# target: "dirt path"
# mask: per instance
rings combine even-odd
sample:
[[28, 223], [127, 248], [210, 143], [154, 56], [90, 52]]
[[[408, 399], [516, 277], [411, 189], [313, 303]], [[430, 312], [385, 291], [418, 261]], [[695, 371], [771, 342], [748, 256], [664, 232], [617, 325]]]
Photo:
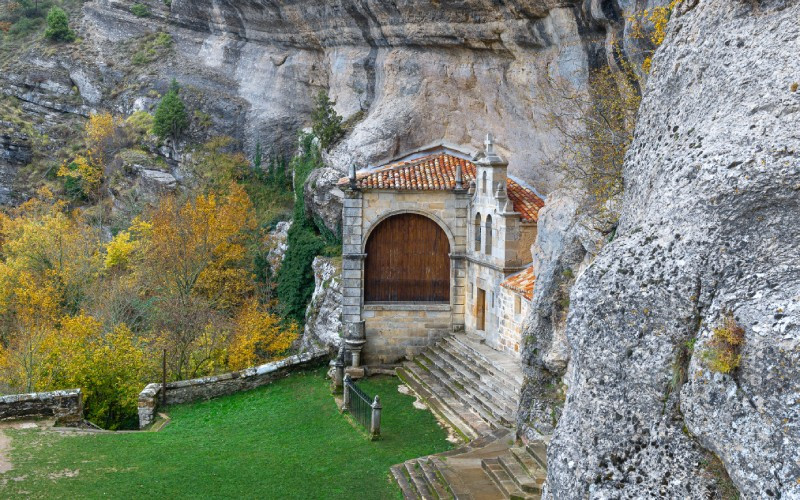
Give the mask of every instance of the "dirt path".
[[13, 465], [10, 460], [11, 442], [11, 438], [0, 428], [0, 474], [5, 473], [13, 469]]

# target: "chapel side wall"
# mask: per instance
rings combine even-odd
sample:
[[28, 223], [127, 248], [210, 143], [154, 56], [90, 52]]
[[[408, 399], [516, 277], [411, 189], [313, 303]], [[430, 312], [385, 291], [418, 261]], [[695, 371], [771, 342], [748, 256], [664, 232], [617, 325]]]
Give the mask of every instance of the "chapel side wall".
[[[482, 265], [472, 260], [469, 265], [468, 276], [467, 306], [468, 312], [465, 325], [468, 332], [477, 334], [486, 340], [487, 345], [497, 349], [499, 345], [499, 334], [498, 330], [501, 311], [499, 305], [499, 297], [501, 293], [500, 285], [505, 279], [505, 274], [491, 267]], [[477, 329], [478, 296], [477, 291], [478, 287], [486, 291], [485, 327], [482, 331]], [[492, 299], [494, 294], [494, 304]]]
[[[519, 358], [522, 342], [522, 332], [524, 324], [524, 320], [530, 307], [530, 301], [521, 294], [501, 286], [500, 301], [499, 307], [500, 309], [499, 333], [497, 349], [504, 351], [513, 355]], [[520, 300], [520, 310], [519, 314], [515, 314], [515, 301], [518, 296]]]

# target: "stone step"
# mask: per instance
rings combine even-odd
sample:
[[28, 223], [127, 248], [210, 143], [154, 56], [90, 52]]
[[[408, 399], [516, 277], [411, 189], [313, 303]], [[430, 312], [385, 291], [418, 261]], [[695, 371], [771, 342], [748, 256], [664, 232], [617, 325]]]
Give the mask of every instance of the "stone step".
[[490, 432], [492, 428], [477, 415], [472, 412], [459, 401], [449, 395], [449, 391], [443, 387], [427, 372], [414, 362], [406, 362], [402, 368], [398, 368], [397, 372], [401, 379], [436, 413], [460, 433], [467, 440], [472, 440], [479, 436]]
[[481, 465], [483, 469], [492, 479], [499, 488], [508, 498], [515, 499], [539, 499], [541, 495], [534, 493], [528, 493], [520, 489], [514, 481], [505, 470], [497, 458], [481, 459]]
[[540, 466], [543, 470], [547, 470], [547, 449], [546, 444], [540, 441], [535, 441], [528, 444], [525, 448], [528, 453]]
[[484, 361], [479, 358], [472, 357], [457, 345], [451, 344], [444, 346], [448, 349], [450, 356], [458, 359], [462, 366], [471, 366], [476, 371], [480, 372], [480, 379], [489, 385], [503, 393], [513, 400], [518, 400], [521, 389], [521, 385], [501, 371], [492, 369], [492, 367], [486, 366]]
[[541, 494], [541, 487], [544, 482], [545, 477], [532, 477], [522, 465], [517, 460], [515, 456], [509, 452], [501, 455], [497, 458], [499, 463], [514, 482], [518, 488], [527, 493]]
[[469, 381], [460, 380], [446, 369], [438, 357], [432, 351], [427, 351], [417, 357], [428, 369], [432, 374], [436, 375], [442, 384], [450, 390], [451, 394], [481, 415], [491, 426], [509, 426], [513, 424], [514, 420], [513, 412], [504, 407], [500, 407], [492, 402], [489, 398], [482, 394], [471, 385]]
[[481, 380], [485, 384], [505, 397], [514, 401], [518, 400], [519, 396], [520, 388], [515, 386], [508, 378], [502, 378], [498, 377], [485, 367], [481, 367], [480, 362], [476, 361], [468, 360], [454, 347], [448, 343], [444, 342], [435, 346], [439, 353], [450, 360], [454, 366], [458, 366], [460, 371]]
[[464, 484], [459, 476], [441, 459], [435, 456], [430, 458], [430, 462], [431, 464], [447, 485], [447, 490], [455, 500], [464, 500], [473, 498], [468, 487]]
[[518, 447], [511, 447], [509, 450], [517, 461], [525, 470], [528, 475], [534, 478], [546, 478], [546, 471], [537, 460], [534, 459], [532, 455], [528, 452], [526, 448], [517, 446]]
[[390, 470], [396, 482], [400, 488], [405, 500], [416, 500], [419, 498], [416, 490], [411, 483], [406, 471], [404, 464], [398, 464], [391, 467]]
[[462, 364], [456, 361], [446, 353], [446, 351], [438, 347], [432, 347], [426, 354], [452, 377], [460, 383], [464, 385], [468, 385], [484, 397], [490, 400], [507, 413], [513, 415], [516, 411], [516, 399], [510, 397], [503, 391], [497, 390], [491, 382], [491, 376], [478, 377], [464, 369]]
[[448, 341], [452, 345], [462, 348], [462, 350], [480, 359], [495, 372], [503, 375], [514, 381], [516, 386], [521, 387], [523, 383], [523, 376], [521, 371], [518, 367], [518, 361], [508, 356], [494, 350], [479, 341], [478, 337], [473, 336], [466, 334], [459, 334], [448, 337]]
[[441, 500], [449, 500], [453, 498], [453, 495], [449, 492], [448, 487], [443, 478], [427, 458], [426, 458], [416, 460], [420, 465], [430, 491], [435, 492], [436, 496]]
[[404, 464], [407, 473], [411, 483], [414, 487], [419, 497], [423, 500], [436, 500], [435, 494], [430, 491], [417, 460], [407, 460]]
[[462, 384], [456, 382], [444, 371], [433, 363], [424, 353], [416, 358], [441, 384], [449, 393], [450, 395], [458, 400], [488, 423], [493, 428], [501, 427], [506, 425], [501, 417], [499, 411], [496, 415], [484, 400], [482, 401], [474, 396], [467, 387]]
[[478, 435], [502, 426], [499, 420], [485, 410], [471, 398], [467, 398], [461, 387], [453, 385], [452, 381], [429, 361], [423, 354], [414, 359], [415, 366], [411, 367], [414, 374], [426, 384], [434, 395], [470, 425]]

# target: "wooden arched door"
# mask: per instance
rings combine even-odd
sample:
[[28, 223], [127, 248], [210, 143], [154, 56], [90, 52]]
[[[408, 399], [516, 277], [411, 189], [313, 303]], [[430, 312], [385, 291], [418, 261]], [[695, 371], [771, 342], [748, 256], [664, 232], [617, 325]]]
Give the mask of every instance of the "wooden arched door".
[[365, 281], [364, 302], [449, 302], [450, 294], [450, 246], [446, 234], [433, 220], [421, 215], [408, 213], [390, 217], [381, 222], [371, 233], [366, 245]]

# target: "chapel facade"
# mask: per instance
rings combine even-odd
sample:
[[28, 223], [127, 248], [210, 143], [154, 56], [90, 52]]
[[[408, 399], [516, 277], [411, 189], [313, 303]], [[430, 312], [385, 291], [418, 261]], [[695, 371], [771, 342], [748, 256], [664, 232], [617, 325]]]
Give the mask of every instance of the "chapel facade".
[[353, 366], [390, 364], [419, 353], [445, 336], [464, 331], [479, 335], [489, 347], [519, 356], [522, 324], [530, 304], [535, 277], [530, 250], [536, 236], [538, 213], [544, 202], [529, 185], [508, 175], [508, 164], [496, 151], [489, 135], [483, 152], [471, 155], [445, 144], [422, 148], [377, 168], [351, 169], [350, 176], [338, 183], [343, 192], [343, 333], [348, 351], [352, 354]]

